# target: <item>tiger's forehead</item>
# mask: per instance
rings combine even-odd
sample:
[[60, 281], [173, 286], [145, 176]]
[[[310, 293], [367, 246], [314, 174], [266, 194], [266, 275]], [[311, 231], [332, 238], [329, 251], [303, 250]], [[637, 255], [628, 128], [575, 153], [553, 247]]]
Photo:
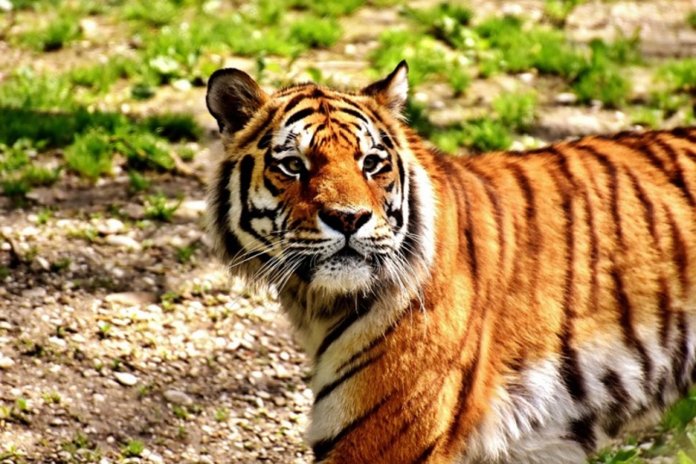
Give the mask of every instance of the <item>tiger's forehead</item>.
[[277, 108], [271, 135], [272, 149], [279, 154], [293, 149], [305, 155], [322, 158], [337, 152], [347, 153], [357, 158], [372, 148], [383, 148], [380, 138], [380, 123], [383, 119], [372, 105], [369, 97], [347, 94], [326, 89], [313, 85], [295, 87], [290, 91], [281, 91], [280, 95], [274, 95], [271, 104]]

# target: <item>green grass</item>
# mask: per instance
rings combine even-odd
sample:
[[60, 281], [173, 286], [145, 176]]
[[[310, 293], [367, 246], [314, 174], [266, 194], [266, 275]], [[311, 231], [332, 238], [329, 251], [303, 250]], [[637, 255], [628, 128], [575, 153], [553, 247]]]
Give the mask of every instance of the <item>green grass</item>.
[[466, 69], [454, 56], [449, 54], [443, 44], [429, 36], [405, 30], [398, 30], [384, 32], [380, 37], [380, 45], [370, 56], [373, 67], [382, 75], [392, 70], [401, 59], [407, 59], [409, 66], [409, 81], [412, 86], [417, 86], [425, 81], [439, 79], [447, 81], [451, 86], [455, 94], [462, 93], [468, 86], [470, 82], [470, 77]]
[[61, 49], [70, 43], [78, 39], [81, 35], [79, 23], [79, 19], [74, 12], [70, 12], [66, 10], [61, 10], [57, 15], [49, 20], [47, 25], [39, 28], [27, 31], [18, 37], [18, 41], [23, 45], [41, 52], [49, 52]]
[[519, 132], [527, 130], [531, 127], [534, 122], [537, 98], [535, 94], [530, 92], [523, 93], [504, 93], [500, 95], [492, 102], [492, 106], [501, 124], [513, 131]]
[[313, 48], [320, 47], [328, 47], [336, 43], [342, 35], [342, 31], [340, 26], [336, 20], [327, 18], [305, 17], [293, 23], [290, 29], [290, 37], [297, 42]]
[[106, 174], [111, 173], [113, 165], [112, 161], [114, 150], [112, 142], [108, 133], [100, 129], [91, 129], [85, 133], [77, 136], [74, 143], [65, 150], [65, 159], [68, 167], [84, 177], [93, 181]]
[[692, 10], [694, 11], [689, 12], [686, 19], [687, 24], [693, 29], [696, 29], [696, 10]]
[[545, 0], [543, 9], [545, 17], [554, 24], [560, 26], [564, 25], [568, 17], [577, 6], [585, 2], [585, 0]]
[[181, 204], [182, 200], [180, 199], [173, 202], [161, 193], [150, 195], [145, 198], [145, 218], [166, 222], [171, 222], [176, 211]]
[[689, 58], [682, 60], [669, 62], [660, 67], [657, 71], [656, 76], [657, 80], [663, 83], [667, 86], [667, 91], [672, 92], [679, 92], [696, 93], [696, 58]]

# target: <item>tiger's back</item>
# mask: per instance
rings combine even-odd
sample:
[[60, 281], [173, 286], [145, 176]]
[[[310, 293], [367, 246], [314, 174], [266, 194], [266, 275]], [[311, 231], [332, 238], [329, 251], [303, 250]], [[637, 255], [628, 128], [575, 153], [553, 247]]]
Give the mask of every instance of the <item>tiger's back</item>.
[[402, 63], [389, 77], [353, 94], [311, 85], [292, 87], [268, 96], [246, 75], [232, 69], [210, 78], [208, 103], [222, 130], [226, 151], [212, 186], [210, 209], [213, 235], [233, 272], [252, 277], [262, 276], [279, 287], [279, 297], [313, 361], [312, 386], [315, 396], [308, 439], [319, 463], [580, 462], [634, 419], [662, 410], [694, 384], [696, 337], [696, 129], [619, 134], [612, 137], [589, 137], [523, 153], [494, 153], [468, 158], [452, 158], [428, 148], [398, 116], [406, 95], [406, 67]]

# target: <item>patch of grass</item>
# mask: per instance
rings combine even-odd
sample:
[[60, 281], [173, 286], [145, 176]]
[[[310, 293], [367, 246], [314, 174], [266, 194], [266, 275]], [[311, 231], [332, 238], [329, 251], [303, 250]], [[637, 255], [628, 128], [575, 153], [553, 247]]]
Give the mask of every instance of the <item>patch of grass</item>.
[[455, 152], [461, 147], [468, 147], [477, 152], [486, 152], [496, 150], [508, 149], [512, 142], [512, 137], [509, 129], [500, 120], [489, 118], [478, 118], [466, 121], [458, 125], [443, 129], [436, 130], [431, 136], [433, 143], [446, 152], [451, 153]]
[[303, 9], [307, 9], [321, 16], [335, 17], [349, 14], [357, 10], [364, 2], [364, 0], [291, 0], [289, 4], [293, 7]]
[[294, 40], [311, 48], [322, 47], [328, 47], [336, 43], [340, 38], [342, 34], [341, 28], [336, 20], [329, 18], [322, 18], [308, 16], [295, 21], [290, 28], [290, 37]]
[[134, 170], [128, 171], [129, 182], [129, 186], [132, 191], [137, 192], [145, 191], [149, 189], [151, 185], [151, 183], [148, 179], [138, 172]]
[[36, 149], [30, 140], [22, 139], [17, 141], [11, 146], [0, 144], [0, 185], [4, 194], [11, 197], [21, 197], [30, 191], [32, 187], [51, 185], [56, 182], [60, 174], [60, 168], [56, 169], [50, 169], [39, 165], [32, 162], [31, 157], [36, 155]]
[[558, 26], [563, 26], [575, 7], [583, 3], [586, 0], [545, 0], [543, 9], [545, 17], [548, 19], [554, 24]]
[[693, 29], [696, 29], [696, 10], [692, 10], [694, 11], [689, 12], [686, 19], [687, 24]]
[[578, 77], [573, 84], [573, 89], [580, 102], [584, 103], [588, 103], [594, 100], [600, 101], [608, 107], [617, 108], [625, 103], [631, 90], [631, 84], [624, 76], [620, 68], [612, 65], [600, 65], [586, 68]]
[[642, 106], [632, 108], [630, 112], [629, 112], [631, 123], [654, 129], [660, 128], [664, 120], [664, 111], [658, 108]]
[[174, 113], [161, 113], [146, 118], [141, 124], [146, 130], [166, 139], [173, 142], [178, 142], [184, 140], [192, 141], [197, 140], [202, 136], [202, 129], [196, 122], [192, 115], [188, 114]]
[[74, 12], [70, 12], [63, 10], [57, 15], [50, 19], [46, 26], [36, 29], [27, 31], [18, 37], [20, 43], [38, 51], [47, 52], [58, 50], [80, 37], [81, 33], [79, 23], [79, 19]]
[[438, 77], [448, 81], [456, 95], [462, 92], [468, 87], [471, 78], [459, 60], [457, 54], [453, 54], [440, 42], [427, 35], [418, 35], [411, 31], [401, 30], [389, 30], [380, 35], [380, 46], [372, 52], [370, 59], [374, 68], [382, 75], [392, 70], [400, 60], [407, 59], [409, 64], [409, 82], [414, 88], [427, 80]]
[[80, 174], [80, 175], [93, 181], [99, 178], [99, 177], [112, 171], [112, 160], [114, 149], [110, 136], [104, 131], [100, 129], [93, 129], [83, 134], [78, 136], [73, 144], [65, 150], [65, 159], [69, 168]]
[[158, 194], [147, 196], [145, 200], [145, 218], [166, 222], [170, 222], [173, 218], [174, 214], [181, 204], [182, 200], [180, 199], [174, 202], [170, 201], [164, 194], [158, 192]]
[[169, 0], [131, 0], [125, 6], [123, 11], [125, 19], [142, 22], [146, 25], [154, 27], [160, 27], [169, 24], [179, 17], [181, 13], [180, 2], [176, 2]]
[[492, 106], [497, 116], [498, 120], [512, 131], [523, 131], [529, 128], [534, 122], [536, 105], [536, 94], [529, 92], [525, 93], [504, 93], [499, 96], [492, 102]]
[[176, 257], [177, 261], [183, 264], [189, 263], [192, 259], [197, 247], [193, 244], [190, 245], [181, 247], [176, 247], [175, 252]]
[[669, 62], [657, 69], [656, 76], [657, 80], [665, 84], [668, 91], [677, 92], [686, 92], [696, 94], [696, 58], [689, 58], [682, 60]]
[[121, 451], [122, 456], [126, 458], [136, 457], [140, 457], [144, 451], [145, 447], [144, 443], [138, 440], [133, 439], [128, 441], [124, 446]]
[[230, 416], [230, 412], [228, 408], [224, 407], [219, 407], [221, 408], [217, 408], [214, 412], [214, 418], [216, 422], [224, 422], [228, 420]]
[[42, 397], [43, 401], [47, 404], [53, 404], [53, 405], [61, 403], [62, 399], [59, 393], [55, 391], [51, 391], [43, 394]]
[[77, 86], [85, 87], [101, 94], [108, 92], [113, 84], [120, 79], [132, 77], [137, 75], [137, 68], [138, 64], [133, 60], [123, 57], [112, 57], [105, 63], [97, 65], [77, 68], [69, 72], [67, 76], [71, 83]]
[[521, 18], [510, 16], [496, 17], [485, 20], [474, 29], [486, 41], [489, 53], [484, 56], [481, 68], [485, 76], [497, 71], [520, 72], [536, 69], [542, 73], [572, 78], [578, 74], [583, 66], [585, 58], [581, 53], [568, 43], [562, 31], [541, 27], [527, 27]]
[[467, 48], [467, 39], [469, 39], [469, 29], [465, 27], [468, 26], [473, 16], [472, 10], [466, 7], [449, 3], [442, 3], [434, 7], [427, 9], [407, 9], [406, 14], [417, 22], [426, 27], [427, 32], [451, 46], [455, 48]]

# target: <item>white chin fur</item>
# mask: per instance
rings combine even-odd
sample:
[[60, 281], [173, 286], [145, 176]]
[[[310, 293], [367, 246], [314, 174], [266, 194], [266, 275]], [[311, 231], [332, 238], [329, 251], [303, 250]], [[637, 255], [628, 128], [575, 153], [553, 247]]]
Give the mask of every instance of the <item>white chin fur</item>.
[[315, 267], [310, 287], [319, 290], [329, 293], [340, 294], [367, 290], [374, 281], [373, 269], [367, 264], [358, 260], [352, 259], [334, 259], [319, 264]]

